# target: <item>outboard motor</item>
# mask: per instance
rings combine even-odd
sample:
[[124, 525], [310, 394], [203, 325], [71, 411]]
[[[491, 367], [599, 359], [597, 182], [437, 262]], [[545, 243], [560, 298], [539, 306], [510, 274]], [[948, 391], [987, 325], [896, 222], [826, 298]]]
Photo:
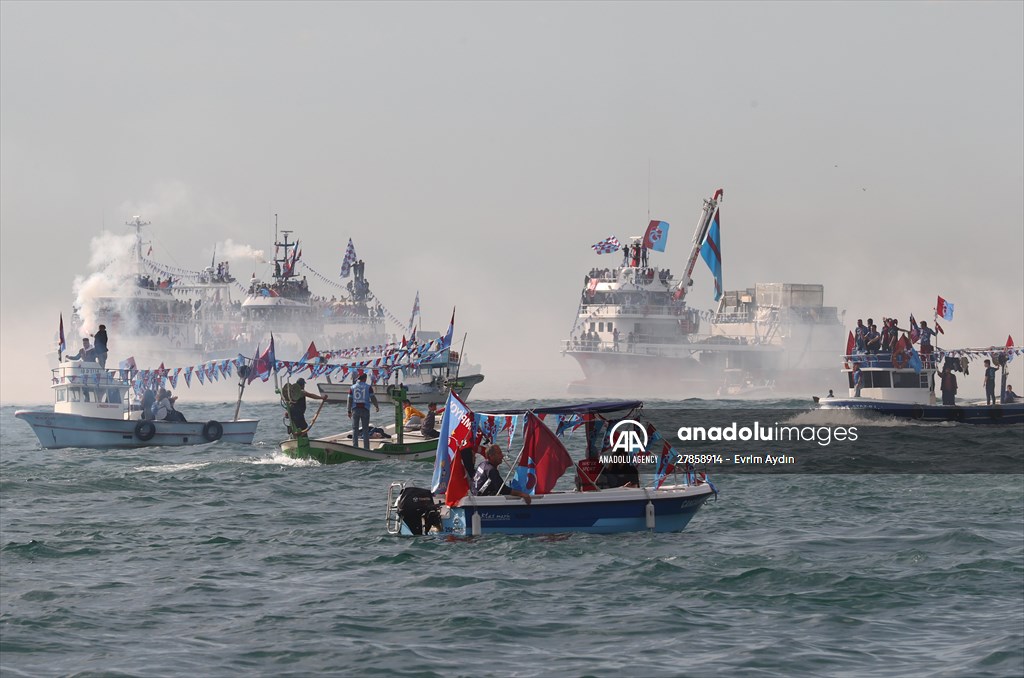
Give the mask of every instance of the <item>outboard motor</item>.
[[397, 501], [397, 513], [413, 535], [422, 535], [432, 528], [441, 529], [441, 519], [439, 505], [435, 503], [434, 497], [430, 490], [414, 487], [406, 487], [401, 492]]

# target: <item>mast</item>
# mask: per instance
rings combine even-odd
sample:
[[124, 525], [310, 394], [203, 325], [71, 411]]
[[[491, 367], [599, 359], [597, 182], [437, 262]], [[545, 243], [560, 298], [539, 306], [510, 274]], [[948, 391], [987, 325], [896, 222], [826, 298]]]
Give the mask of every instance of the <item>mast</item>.
[[691, 252], [684, 273], [675, 286], [675, 295], [677, 299], [684, 299], [693, 281], [692, 273], [712, 220], [723, 195], [723, 189], [718, 189], [711, 199], [705, 199], [703, 209], [692, 243]]
[[143, 222], [140, 215], [134, 215], [131, 221], [126, 222], [126, 225], [132, 226], [135, 230], [136, 241], [135, 245], [136, 263], [136, 275], [141, 277], [144, 272], [142, 248], [142, 227], [150, 225], [151, 222]]

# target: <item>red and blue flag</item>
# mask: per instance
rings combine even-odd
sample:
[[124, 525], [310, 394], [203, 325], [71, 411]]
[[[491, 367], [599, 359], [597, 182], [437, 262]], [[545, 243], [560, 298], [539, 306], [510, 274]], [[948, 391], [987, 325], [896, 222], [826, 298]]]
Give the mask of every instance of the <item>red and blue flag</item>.
[[620, 248], [620, 244], [615, 236], [611, 236], [591, 246], [595, 251], [599, 255], [618, 251]]
[[651, 220], [643, 238], [643, 246], [655, 251], [664, 252], [666, 248], [670, 223], [657, 220]]
[[533, 412], [527, 412], [524, 433], [524, 446], [517, 461], [515, 478], [513, 485], [516, 489], [529, 494], [547, 494], [553, 490], [558, 480], [573, 464], [572, 459], [559, 438]]
[[457, 451], [470, 445], [473, 440], [473, 413], [454, 392], [449, 392], [444, 411], [441, 421], [431, 488], [434, 493], [443, 492], [447, 490], [451, 473], [452, 461]]
[[715, 301], [719, 300], [723, 292], [722, 263], [720, 228], [720, 214], [717, 208], [700, 251], [701, 256], [707, 264], [715, 279]]

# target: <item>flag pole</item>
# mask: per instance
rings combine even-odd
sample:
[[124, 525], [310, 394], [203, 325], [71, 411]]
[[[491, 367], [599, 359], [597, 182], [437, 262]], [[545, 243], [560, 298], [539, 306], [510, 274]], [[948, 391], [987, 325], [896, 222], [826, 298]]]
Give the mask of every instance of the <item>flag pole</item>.
[[464, 333], [464, 337], [461, 346], [459, 354], [459, 359], [456, 365], [456, 373], [454, 378], [457, 380], [460, 371], [466, 339], [468, 332]]

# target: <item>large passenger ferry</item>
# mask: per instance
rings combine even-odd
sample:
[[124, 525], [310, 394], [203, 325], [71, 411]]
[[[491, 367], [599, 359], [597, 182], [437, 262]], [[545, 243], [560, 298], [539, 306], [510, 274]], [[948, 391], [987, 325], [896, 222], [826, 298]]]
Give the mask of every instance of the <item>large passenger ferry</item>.
[[356, 276], [347, 286], [319, 274], [315, 275], [337, 287], [333, 296], [315, 296], [307, 281], [302, 256], [298, 243], [290, 240], [291, 231], [278, 231], [270, 275], [260, 278], [254, 274], [246, 287], [233, 276], [228, 261], [215, 262], [200, 270], [183, 269], [154, 260], [143, 238], [143, 229], [151, 224], [138, 215], [126, 224], [134, 230], [133, 239], [110, 238], [103, 261], [91, 273], [76, 280], [72, 333], [84, 337], [95, 331], [100, 323], [106, 324], [119, 353], [134, 355], [142, 364], [175, 363], [224, 358], [250, 351], [259, 343], [266, 345], [272, 332], [276, 335], [280, 355], [301, 354], [311, 340], [330, 348], [380, 345], [386, 343], [385, 311], [371, 291], [360, 260], [352, 269]]
[[[825, 305], [823, 284], [759, 283], [744, 289], [722, 292], [719, 207], [724, 192], [720, 189], [706, 201], [682, 273], [650, 260], [661, 255], [652, 246], [650, 235], [660, 222], [652, 222], [645, 237], [636, 237], [612, 255], [620, 262], [614, 267], [592, 269], [584, 278], [580, 305], [571, 336], [562, 343], [562, 352], [576, 359], [586, 377], [569, 385], [571, 391], [590, 393], [614, 392], [624, 388], [677, 396], [717, 395], [740, 396], [748, 393], [762, 397], [768, 392], [793, 393], [826, 385], [834, 358], [834, 347], [843, 341], [844, 330], [836, 307]], [[703, 256], [716, 276], [717, 309], [701, 310], [688, 298], [698, 256]]]

